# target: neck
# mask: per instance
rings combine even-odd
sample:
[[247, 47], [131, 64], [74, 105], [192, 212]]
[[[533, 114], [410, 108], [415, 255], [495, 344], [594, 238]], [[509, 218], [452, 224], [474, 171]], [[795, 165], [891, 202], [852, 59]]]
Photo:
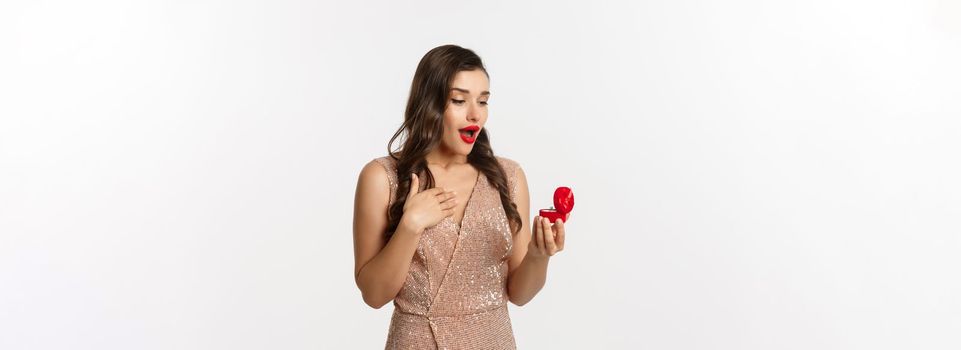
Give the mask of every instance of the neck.
[[467, 156], [465, 155], [457, 154], [441, 147], [437, 147], [428, 153], [425, 157], [427, 164], [434, 165], [444, 168], [455, 165], [460, 165], [467, 164]]

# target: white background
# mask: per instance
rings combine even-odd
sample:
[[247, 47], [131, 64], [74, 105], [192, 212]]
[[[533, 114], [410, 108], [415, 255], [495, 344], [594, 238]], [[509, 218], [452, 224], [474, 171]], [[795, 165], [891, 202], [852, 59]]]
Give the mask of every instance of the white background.
[[571, 185], [577, 197], [566, 250], [552, 259], [547, 286], [528, 306], [510, 308], [518, 346], [527, 349], [961, 349], [961, 102], [961, 4], [955, 1], [677, 1], [618, 3], [406, 2], [221, 1], [6, 1], [0, 4], [0, 349], [382, 349], [392, 307], [369, 309], [354, 284], [351, 227], [353, 196], [358, 172], [367, 161], [386, 154], [386, 142], [400, 123], [412, 75], [421, 56], [436, 45], [455, 43], [477, 51], [490, 69], [492, 95], [489, 125], [496, 154], [519, 161], [530, 179], [533, 209], [549, 206], [553, 187]]

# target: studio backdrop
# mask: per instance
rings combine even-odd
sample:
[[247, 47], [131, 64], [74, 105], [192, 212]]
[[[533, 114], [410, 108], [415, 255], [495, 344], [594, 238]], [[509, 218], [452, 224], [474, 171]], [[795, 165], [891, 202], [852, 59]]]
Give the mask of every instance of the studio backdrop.
[[138, 1], [11, 1], [0, 3], [0, 349], [383, 349], [393, 305], [374, 310], [364, 303], [353, 279], [352, 221], [354, 193], [361, 167], [387, 152], [387, 142], [400, 124], [416, 64], [429, 49], [445, 44], [461, 45], [481, 55], [490, 75], [489, 133], [495, 154], [519, 162], [530, 184], [532, 212], [549, 207], [555, 186], [571, 186], [578, 201], [568, 225], [566, 250], [551, 259], [546, 286], [529, 305], [509, 307], [518, 347], [528, 349], [961, 349], [961, 64], [961, 5], [954, 1], [583, 1], [493, 2]]

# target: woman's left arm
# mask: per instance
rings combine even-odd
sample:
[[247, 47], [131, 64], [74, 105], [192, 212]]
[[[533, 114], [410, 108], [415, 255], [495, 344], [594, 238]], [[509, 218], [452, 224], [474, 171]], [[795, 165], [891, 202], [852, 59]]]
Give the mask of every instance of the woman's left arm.
[[509, 263], [509, 272], [507, 289], [509, 300], [516, 305], [521, 306], [530, 301], [542, 288], [546, 281], [547, 269], [550, 257], [563, 250], [565, 234], [564, 223], [559, 219], [553, 225], [547, 219], [537, 216], [533, 219], [534, 230], [527, 218], [530, 212], [530, 199], [528, 186], [525, 174], [521, 168], [517, 167], [516, 172], [517, 184], [517, 193], [515, 201], [522, 220], [522, 227], [514, 237], [514, 244]]

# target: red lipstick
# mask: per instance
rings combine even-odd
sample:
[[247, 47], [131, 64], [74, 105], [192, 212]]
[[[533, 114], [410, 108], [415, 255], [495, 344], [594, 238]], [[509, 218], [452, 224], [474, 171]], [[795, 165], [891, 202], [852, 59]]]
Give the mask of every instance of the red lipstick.
[[480, 127], [476, 125], [471, 125], [464, 128], [459, 129], [461, 139], [466, 143], [470, 144], [474, 143], [478, 134]]

